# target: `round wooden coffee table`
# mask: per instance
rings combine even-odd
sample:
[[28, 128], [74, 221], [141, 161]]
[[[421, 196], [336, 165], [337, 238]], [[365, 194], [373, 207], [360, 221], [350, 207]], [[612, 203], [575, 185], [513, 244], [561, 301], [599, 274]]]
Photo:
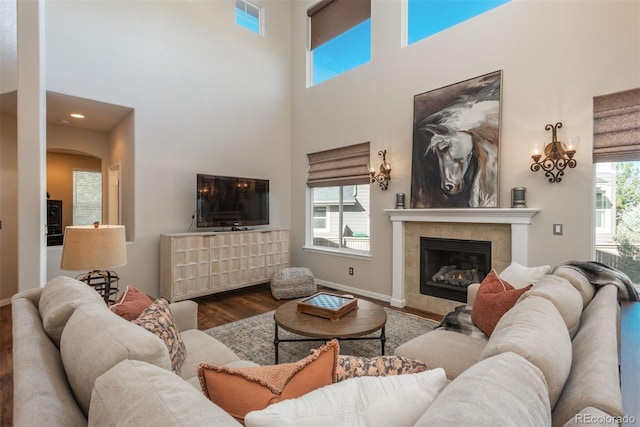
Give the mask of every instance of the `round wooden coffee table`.
[[[298, 312], [297, 308], [298, 300], [289, 301], [278, 308], [274, 313], [275, 329], [274, 345], [275, 349], [275, 363], [278, 364], [279, 354], [279, 343], [284, 342], [309, 341], [327, 341], [331, 339], [348, 340], [381, 340], [381, 354], [385, 355], [385, 327], [387, 316], [383, 308], [371, 302], [359, 299], [357, 309], [350, 312], [339, 319], [334, 321], [322, 317]], [[279, 328], [300, 335], [306, 338], [293, 338], [281, 339], [278, 334]], [[363, 336], [379, 330], [381, 331], [380, 335], [375, 337], [367, 337]]]

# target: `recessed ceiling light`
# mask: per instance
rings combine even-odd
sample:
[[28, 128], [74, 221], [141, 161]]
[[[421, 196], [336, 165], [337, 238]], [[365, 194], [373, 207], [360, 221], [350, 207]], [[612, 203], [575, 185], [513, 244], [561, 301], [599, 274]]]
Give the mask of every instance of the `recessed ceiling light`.
[[71, 113], [70, 116], [74, 118], [83, 119], [85, 118], [85, 116], [81, 114], [77, 113]]

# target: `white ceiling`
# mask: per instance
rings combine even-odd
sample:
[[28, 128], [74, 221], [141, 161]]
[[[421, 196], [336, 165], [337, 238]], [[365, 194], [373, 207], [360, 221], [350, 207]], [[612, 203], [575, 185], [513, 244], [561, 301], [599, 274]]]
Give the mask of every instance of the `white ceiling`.
[[[54, 125], [74, 127], [93, 130], [107, 132], [114, 128], [121, 120], [134, 110], [131, 108], [63, 94], [47, 91], [46, 98], [46, 107], [47, 123]], [[17, 116], [17, 91], [0, 95], [0, 113]], [[70, 117], [70, 113], [79, 113], [84, 115], [85, 119], [78, 119]]]

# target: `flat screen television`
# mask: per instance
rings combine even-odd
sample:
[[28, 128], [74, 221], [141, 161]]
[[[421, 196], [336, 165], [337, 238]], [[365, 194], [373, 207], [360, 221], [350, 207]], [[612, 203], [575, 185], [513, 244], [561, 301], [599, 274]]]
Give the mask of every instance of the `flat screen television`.
[[269, 224], [269, 180], [261, 179], [234, 177], [201, 174], [197, 174], [197, 227], [240, 227]]

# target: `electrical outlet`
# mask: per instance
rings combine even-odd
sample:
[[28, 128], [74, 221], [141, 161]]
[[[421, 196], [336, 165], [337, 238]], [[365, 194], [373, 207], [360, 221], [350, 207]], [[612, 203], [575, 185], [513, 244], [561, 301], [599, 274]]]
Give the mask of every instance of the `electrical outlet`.
[[354, 274], [354, 269], [353, 267], [349, 267], [349, 271], [348, 269], [349, 275], [353, 276]]

